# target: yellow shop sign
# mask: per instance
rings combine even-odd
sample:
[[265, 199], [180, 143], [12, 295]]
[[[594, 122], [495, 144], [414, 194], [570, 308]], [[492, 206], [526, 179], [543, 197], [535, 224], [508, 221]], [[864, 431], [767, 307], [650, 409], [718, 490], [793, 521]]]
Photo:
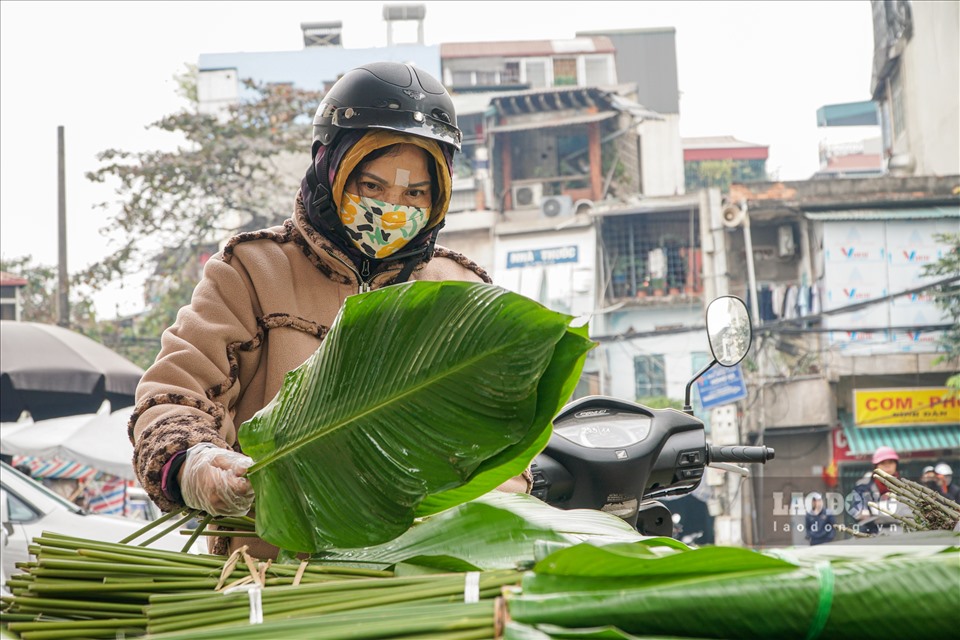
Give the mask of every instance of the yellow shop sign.
[[854, 389], [855, 425], [860, 427], [947, 424], [960, 424], [960, 397], [957, 392], [944, 387], [924, 388]]

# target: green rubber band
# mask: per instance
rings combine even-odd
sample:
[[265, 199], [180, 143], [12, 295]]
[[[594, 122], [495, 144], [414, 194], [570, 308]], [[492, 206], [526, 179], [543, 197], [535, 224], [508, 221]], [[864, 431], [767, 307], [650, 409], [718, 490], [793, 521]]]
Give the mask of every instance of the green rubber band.
[[811, 622], [810, 627], [806, 636], [806, 640], [813, 640], [821, 634], [826, 625], [832, 606], [834, 590], [835, 575], [829, 562], [817, 563], [819, 590], [819, 599], [816, 611]]

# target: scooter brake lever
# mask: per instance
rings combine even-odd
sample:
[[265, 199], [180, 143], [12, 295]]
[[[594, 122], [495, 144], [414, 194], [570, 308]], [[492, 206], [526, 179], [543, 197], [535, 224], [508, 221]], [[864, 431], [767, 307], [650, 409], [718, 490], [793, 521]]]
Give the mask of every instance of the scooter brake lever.
[[707, 466], [718, 469], [739, 474], [744, 477], [749, 477], [750, 473], [749, 469], [728, 463], [720, 462], [710, 462]]

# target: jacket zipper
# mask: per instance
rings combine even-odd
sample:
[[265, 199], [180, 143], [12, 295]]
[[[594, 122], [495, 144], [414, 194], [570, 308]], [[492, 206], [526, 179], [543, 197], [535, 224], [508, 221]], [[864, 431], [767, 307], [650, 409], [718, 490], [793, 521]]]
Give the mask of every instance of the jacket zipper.
[[368, 259], [364, 259], [359, 276], [359, 293], [367, 292], [371, 290], [368, 278], [370, 277], [370, 262]]
[[364, 293], [371, 290], [370, 281], [370, 261], [365, 259], [359, 272], [353, 265], [345, 261], [333, 252], [325, 249], [326, 253], [349, 269], [357, 277], [358, 287], [358, 293]]

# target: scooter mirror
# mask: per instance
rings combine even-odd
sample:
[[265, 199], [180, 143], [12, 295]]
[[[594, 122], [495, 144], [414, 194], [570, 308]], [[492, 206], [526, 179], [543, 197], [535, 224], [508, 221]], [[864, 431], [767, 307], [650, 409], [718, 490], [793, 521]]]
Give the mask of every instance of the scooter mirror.
[[733, 296], [722, 296], [715, 299], [707, 306], [706, 323], [709, 344], [715, 360], [722, 366], [729, 367], [736, 365], [746, 356], [752, 341], [752, 329], [748, 312], [745, 304], [740, 298]]

